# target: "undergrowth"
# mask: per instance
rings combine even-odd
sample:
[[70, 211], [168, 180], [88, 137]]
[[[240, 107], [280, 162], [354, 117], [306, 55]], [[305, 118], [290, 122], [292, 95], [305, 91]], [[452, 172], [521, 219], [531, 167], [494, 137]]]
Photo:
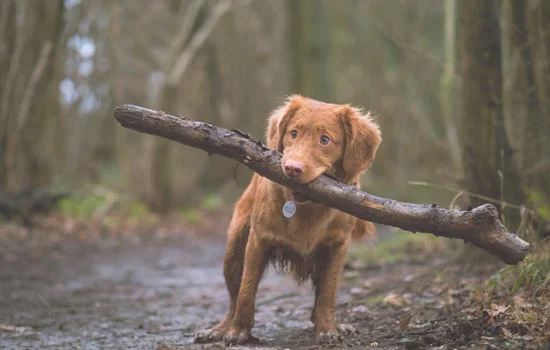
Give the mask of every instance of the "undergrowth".
[[435, 236], [421, 233], [414, 234], [399, 229], [396, 233], [388, 237], [381, 237], [373, 244], [355, 245], [351, 245], [350, 250], [350, 257], [361, 261], [368, 265], [371, 264], [376, 264], [380, 265], [399, 262], [407, 259], [422, 260], [427, 256], [434, 252], [441, 252], [445, 247], [445, 242]]
[[[151, 220], [159, 215], [150, 211], [146, 204], [135, 198], [127, 196], [101, 188], [94, 188], [93, 190], [82, 194], [78, 194], [62, 200], [59, 203], [59, 209], [64, 216], [84, 221], [101, 220], [114, 217], [122, 218], [130, 220]], [[218, 194], [208, 194], [196, 207], [187, 207], [175, 210], [187, 224], [197, 224], [203, 221], [205, 212], [216, 210], [220, 208], [225, 204], [223, 200]]]

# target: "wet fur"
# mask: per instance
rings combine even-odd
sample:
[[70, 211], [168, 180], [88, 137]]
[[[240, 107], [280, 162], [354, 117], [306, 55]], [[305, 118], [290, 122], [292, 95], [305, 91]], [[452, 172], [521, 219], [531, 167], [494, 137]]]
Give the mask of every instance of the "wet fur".
[[[236, 204], [229, 230], [224, 262], [224, 275], [230, 298], [230, 310], [224, 320], [211, 329], [199, 332], [196, 336], [197, 343], [224, 339], [227, 343], [243, 343], [258, 340], [249, 333], [254, 323], [254, 309], [256, 293], [259, 282], [269, 263], [281, 270], [288, 271], [300, 282], [311, 279], [315, 292], [315, 299], [311, 317], [319, 339], [331, 339], [336, 331], [334, 319], [334, 305], [339, 276], [346, 259], [347, 249], [352, 237], [356, 239], [375, 232], [373, 224], [313, 202], [298, 204], [296, 215], [288, 219], [283, 217], [281, 212], [283, 204], [292, 198], [292, 193], [287, 189], [255, 174], [250, 184]], [[378, 127], [369, 117], [351, 106], [328, 104], [296, 95], [290, 97], [284, 105], [271, 115], [267, 133], [268, 147], [276, 149], [283, 153], [283, 166], [287, 159], [297, 159], [304, 163], [304, 172], [299, 181], [308, 182], [324, 173], [346, 182], [359, 185], [359, 176], [372, 162], [381, 139]], [[316, 143], [321, 133], [329, 134], [334, 137], [334, 144], [325, 148]], [[288, 127], [296, 128], [303, 136], [290, 139]]]

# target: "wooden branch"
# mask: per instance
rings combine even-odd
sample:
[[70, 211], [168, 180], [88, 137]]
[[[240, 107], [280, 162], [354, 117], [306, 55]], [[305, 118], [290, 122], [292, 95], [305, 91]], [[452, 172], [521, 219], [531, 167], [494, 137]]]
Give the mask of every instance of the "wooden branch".
[[401, 202], [372, 195], [323, 175], [307, 184], [301, 184], [285, 176], [281, 167], [281, 154], [274, 150], [266, 148], [261, 142], [238, 130], [228, 130], [205, 123], [171, 115], [162, 112], [131, 105], [115, 107], [114, 116], [122, 126], [144, 133], [160, 136], [190, 146], [204, 150], [209, 154], [217, 154], [237, 160], [262, 176], [307, 196], [314, 201], [350, 214], [362, 219], [397, 227], [412, 232], [427, 232], [439, 236], [461, 239], [471, 243], [495, 255], [507, 264], [516, 264], [525, 258], [529, 249], [529, 244], [513, 234], [509, 233], [499, 219], [497, 210], [492, 204], [486, 204], [469, 211], [447, 210], [434, 205], [423, 205]]

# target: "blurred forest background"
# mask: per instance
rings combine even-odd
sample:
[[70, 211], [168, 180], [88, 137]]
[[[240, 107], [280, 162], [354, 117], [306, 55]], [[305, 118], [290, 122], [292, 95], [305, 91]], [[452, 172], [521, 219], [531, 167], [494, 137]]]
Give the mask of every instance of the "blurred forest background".
[[[201, 205], [207, 199], [230, 204], [243, 189], [250, 174], [243, 166], [236, 168], [239, 184], [234, 181], [235, 163], [181, 145], [120, 128], [112, 117], [113, 106], [129, 103], [159, 109], [229, 128], [239, 128], [257, 137], [263, 136], [267, 116], [288, 94], [297, 93], [335, 103], [350, 103], [370, 109], [378, 118], [384, 139], [372, 169], [365, 176], [364, 189], [377, 195], [416, 202], [437, 201], [442, 205], [468, 206], [467, 192], [490, 198], [506, 202], [511, 211], [508, 221], [518, 227], [520, 212], [545, 223], [550, 218], [550, 22], [550, 2], [538, 0], [466, 1], [294, 0], [122, 0], [118, 1], [52, 0], [3, 0], [0, 4], [0, 189], [5, 192], [37, 188], [64, 188], [73, 192], [100, 187], [114, 193], [125, 195], [152, 210], [162, 212]], [[424, 181], [428, 186], [413, 185], [411, 181]]]
[[[550, 343], [550, 31], [550, 0], [0, 0], [0, 310], [0, 332], [11, 333], [12, 348], [21, 348], [25, 342], [43, 349], [46, 339], [81, 346], [98, 332], [100, 343], [134, 344], [157, 325], [174, 325], [174, 337], [204, 325], [203, 312], [182, 305], [217, 304], [216, 284], [182, 304], [200, 274], [205, 281], [217, 281], [225, 230], [232, 204], [246, 187], [252, 172], [235, 162], [182, 145], [122, 128], [112, 117], [115, 105], [134, 104], [250, 133], [254, 138], [263, 138], [268, 114], [294, 93], [333, 103], [350, 103], [372, 111], [381, 126], [383, 141], [371, 169], [363, 176], [363, 190], [385, 198], [464, 209], [490, 201], [497, 206], [508, 229], [531, 243], [530, 254], [520, 264], [504, 268], [486, 258], [491, 255], [462, 242], [380, 228], [377, 240], [355, 245], [346, 264], [356, 305], [370, 311], [357, 321], [367, 332], [365, 344], [394, 344], [398, 349], [419, 338], [422, 349], [444, 343], [455, 349], [475, 339], [492, 348], [547, 348]], [[170, 271], [183, 287], [164, 293], [163, 282]], [[164, 343], [168, 333], [158, 330], [155, 340]], [[59, 209], [46, 216], [33, 216], [58, 205]], [[417, 311], [414, 321], [404, 317], [413, 306]], [[274, 289], [266, 300], [279, 300]], [[139, 306], [144, 295], [150, 309]], [[85, 277], [90, 286], [74, 284]], [[98, 304], [109, 312], [99, 314]], [[219, 241], [206, 238], [212, 232]], [[125, 322], [131, 314], [136, 323]], [[194, 269], [204, 262], [205, 270]]]

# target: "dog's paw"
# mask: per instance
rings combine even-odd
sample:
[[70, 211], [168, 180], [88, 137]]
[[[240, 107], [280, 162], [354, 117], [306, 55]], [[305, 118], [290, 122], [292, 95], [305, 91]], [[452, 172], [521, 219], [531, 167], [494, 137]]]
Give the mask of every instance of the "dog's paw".
[[340, 324], [337, 328], [337, 330], [341, 335], [346, 336], [358, 334], [358, 333], [357, 329], [353, 326], [352, 325], [343, 323], [344, 324]]
[[340, 324], [336, 329], [323, 332], [320, 332], [317, 336], [317, 342], [320, 344], [335, 344], [342, 343], [345, 337], [354, 335], [358, 333], [358, 332], [354, 326], [347, 324]]
[[256, 344], [260, 342], [258, 338], [251, 335], [249, 330], [243, 330], [231, 329], [224, 335], [223, 339], [226, 345], [233, 345], [252, 344]]
[[325, 332], [320, 332], [317, 336], [317, 343], [320, 344], [337, 344], [342, 342], [343, 341], [343, 337], [338, 331], [334, 330], [330, 330]]
[[210, 329], [205, 329], [201, 330], [195, 334], [194, 342], [197, 343], [206, 343], [217, 342], [221, 341], [226, 333], [223, 331], [218, 329], [212, 328]]

